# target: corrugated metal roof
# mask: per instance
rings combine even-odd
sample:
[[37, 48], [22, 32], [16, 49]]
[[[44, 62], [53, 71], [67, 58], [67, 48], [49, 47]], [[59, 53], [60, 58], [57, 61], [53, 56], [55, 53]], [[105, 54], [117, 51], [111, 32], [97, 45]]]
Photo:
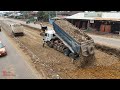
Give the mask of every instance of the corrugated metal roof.
[[66, 19], [81, 19], [94, 20], [107, 20], [116, 21], [120, 21], [120, 12], [113, 12], [115, 13], [111, 12], [104, 12], [102, 13], [102, 17], [84, 17], [84, 12], [82, 13], [78, 13], [71, 16], [67, 16]]
[[115, 21], [119, 21], [120, 19], [114, 18], [96, 18], [93, 20], [108, 20]]
[[71, 16], [67, 16], [66, 19], [85, 19], [88, 20], [86, 19], [90, 20], [94, 20], [94, 18], [92, 17], [84, 17], [84, 12], [80, 13], [78, 13]]

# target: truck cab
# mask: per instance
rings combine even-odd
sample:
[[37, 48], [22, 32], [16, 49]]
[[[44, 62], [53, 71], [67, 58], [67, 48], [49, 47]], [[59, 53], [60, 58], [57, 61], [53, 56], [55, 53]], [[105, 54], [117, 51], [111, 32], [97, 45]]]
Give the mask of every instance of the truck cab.
[[53, 30], [46, 30], [45, 32], [44, 39], [42, 39], [46, 42], [51, 40], [55, 38], [56, 38], [55, 31]]

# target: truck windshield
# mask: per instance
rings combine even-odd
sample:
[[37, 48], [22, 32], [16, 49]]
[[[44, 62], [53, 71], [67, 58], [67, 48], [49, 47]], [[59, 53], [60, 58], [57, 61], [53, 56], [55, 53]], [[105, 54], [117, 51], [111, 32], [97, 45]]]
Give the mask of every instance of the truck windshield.
[[0, 43], [0, 48], [3, 48], [4, 47], [2, 43]]

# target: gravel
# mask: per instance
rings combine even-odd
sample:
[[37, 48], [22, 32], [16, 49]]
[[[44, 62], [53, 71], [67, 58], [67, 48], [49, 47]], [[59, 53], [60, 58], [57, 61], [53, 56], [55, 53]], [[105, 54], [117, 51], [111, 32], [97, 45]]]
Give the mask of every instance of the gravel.
[[65, 20], [56, 20], [55, 23], [59, 26], [73, 38], [78, 42], [81, 43], [83, 41], [91, 39], [86, 35], [86, 34], [76, 27], [72, 25], [72, 24]]

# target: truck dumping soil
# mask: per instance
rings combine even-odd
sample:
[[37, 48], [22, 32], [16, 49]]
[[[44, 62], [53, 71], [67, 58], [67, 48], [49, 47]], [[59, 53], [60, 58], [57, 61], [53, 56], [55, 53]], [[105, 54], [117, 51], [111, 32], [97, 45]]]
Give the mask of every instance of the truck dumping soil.
[[96, 59], [93, 66], [89, 66], [85, 68], [84, 69], [75, 67], [76, 66], [72, 63], [70, 58], [59, 52], [53, 49], [46, 46], [44, 49], [42, 46], [43, 41], [42, 39], [43, 37], [39, 35], [40, 31], [39, 31], [25, 27], [24, 28], [25, 36], [23, 37], [19, 37], [19, 40], [32, 51], [36, 55], [40, 58], [39, 63], [35, 63], [35, 66], [37, 70], [41, 73], [43, 71], [46, 76], [46, 77], [53, 78], [71, 79], [105, 79], [111, 78], [113, 79], [120, 78], [120, 71], [119, 69], [120, 65], [119, 58], [114, 56], [115, 55], [110, 55], [100, 50], [95, 49], [95, 55]]
[[[95, 53], [96, 61], [95, 61], [93, 66], [89, 66], [83, 69], [81, 68], [76, 68], [73, 63], [72, 63], [70, 58], [59, 52], [53, 49], [46, 46], [45, 48], [42, 47], [43, 39], [43, 37], [39, 35], [40, 33], [40, 31], [26, 27], [24, 27], [25, 36], [21, 37], [18, 38], [20, 42], [24, 45], [36, 55], [39, 57], [39, 62], [34, 64], [39, 73], [43, 72], [46, 77], [49, 78], [54, 78], [71, 79], [120, 79], [120, 57], [117, 57], [111, 54], [111, 55], [101, 51], [102, 50], [99, 50], [95, 49]], [[23, 51], [26, 53], [27, 53], [27, 49], [26, 51], [23, 47]]]
[[79, 43], [83, 42], [81, 41], [90, 40], [91, 38], [89, 36], [82, 31], [76, 27], [74, 26], [66, 20], [57, 20], [54, 22], [66, 32]]

